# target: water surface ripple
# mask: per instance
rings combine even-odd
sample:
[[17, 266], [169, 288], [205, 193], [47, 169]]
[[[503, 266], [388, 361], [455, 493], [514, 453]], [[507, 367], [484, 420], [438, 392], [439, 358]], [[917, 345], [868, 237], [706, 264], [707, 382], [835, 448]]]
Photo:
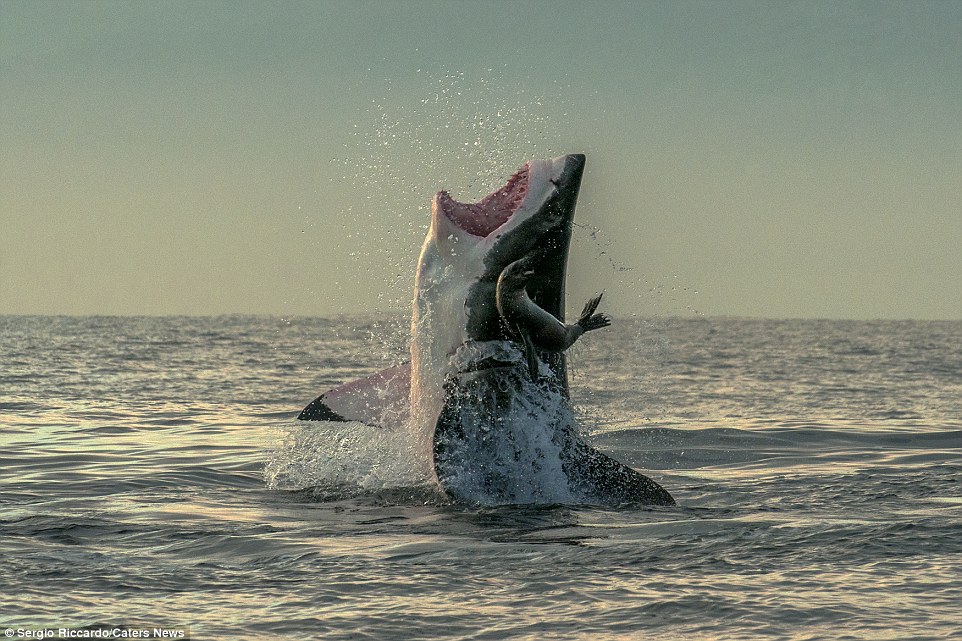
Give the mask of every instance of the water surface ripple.
[[[404, 354], [403, 321], [368, 319], [0, 317], [0, 614], [0, 628], [100, 625], [189, 626], [196, 639], [959, 639], [962, 631], [962, 322], [773, 321], [708, 318], [622, 321], [577, 346], [571, 358], [573, 400], [594, 444], [651, 475], [675, 495], [679, 507], [514, 506], [485, 508], [449, 504], [432, 489], [391, 482], [397, 442], [343, 426], [317, 425], [312, 433], [292, 419], [305, 403], [328, 387], [389, 365]], [[354, 456], [332, 457], [337, 448], [354, 447]]]

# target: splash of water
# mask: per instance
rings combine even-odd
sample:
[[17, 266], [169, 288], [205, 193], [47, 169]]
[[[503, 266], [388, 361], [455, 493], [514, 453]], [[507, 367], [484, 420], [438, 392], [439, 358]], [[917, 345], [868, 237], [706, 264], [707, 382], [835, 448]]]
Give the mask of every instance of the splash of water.
[[523, 162], [534, 157], [549, 157], [557, 154], [551, 141], [563, 140], [548, 107], [550, 102], [523, 84], [508, 79], [503, 71], [491, 69], [481, 73], [418, 71], [416, 75], [394, 80], [380, 80], [377, 96], [350, 126], [352, 140], [333, 161], [343, 172], [341, 182], [351, 186], [359, 198], [342, 219], [344, 227], [342, 233], [355, 249], [352, 255], [360, 263], [369, 263], [373, 255], [379, 264], [390, 266], [385, 289], [377, 295], [379, 306], [385, 309], [405, 309], [410, 301], [410, 277], [418, 248], [430, 221], [430, 203], [435, 192], [447, 188], [461, 201], [478, 199], [500, 184]]
[[493, 389], [489, 384], [491, 377], [477, 385], [465, 384], [454, 431], [448, 432], [446, 454], [456, 463], [439, 468], [445, 487], [460, 499], [481, 505], [578, 503], [582, 497], [570, 486], [563, 459], [568, 431], [575, 429], [574, 417], [560, 391], [547, 389], [525, 378], [523, 367], [519, 366], [503, 377]]
[[273, 451], [265, 466], [264, 476], [269, 488], [294, 490], [315, 487], [341, 487], [346, 492], [422, 486], [431, 481], [423, 475], [424, 466], [416, 457], [410, 433], [406, 430], [390, 430], [352, 422], [294, 421], [281, 427], [287, 432], [283, 444]]
[[381, 98], [373, 100], [362, 122], [353, 124], [354, 142], [337, 161], [345, 170], [344, 180], [364, 188], [374, 201], [379, 201], [379, 193], [387, 194], [393, 201], [399, 197], [415, 196], [422, 203], [443, 186], [461, 186], [460, 199], [484, 196], [495, 185], [502, 183], [506, 175], [527, 158], [557, 155], [549, 141], [559, 139], [544, 97], [533, 93], [528, 87], [508, 80], [502, 72], [489, 69], [486, 73], [444, 72], [439, 74], [420, 69], [416, 78], [405, 78], [403, 86], [389, 80], [384, 81]]

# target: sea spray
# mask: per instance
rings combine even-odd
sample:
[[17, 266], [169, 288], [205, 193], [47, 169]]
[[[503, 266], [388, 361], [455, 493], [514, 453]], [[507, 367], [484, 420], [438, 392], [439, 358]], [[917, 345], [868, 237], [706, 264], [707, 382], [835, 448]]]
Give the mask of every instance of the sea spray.
[[573, 503], [580, 497], [571, 489], [563, 462], [565, 448], [575, 427], [574, 417], [570, 410], [563, 390], [548, 383], [551, 372], [546, 363], [539, 363], [542, 377], [538, 381], [531, 380], [524, 355], [515, 344], [505, 341], [468, 342], [460, 347], [452, 358], [453, 374], [445, 381], [446, 401], [436, 429], [435, 446], [437, 472], [442, 484], [450, 494], [461, 500], [483, 505]]
[[348, 494], [353, 490], [365, 491], [426, 485], [430, 480], [423, 475], [424, 462], [417, 459], [410, 434], [405, 430], [393, 430], [351, 422], [293, 421], [281, 427], [287, 432], [282, 444], [271, 453], [265, 465], [264, 477], [269, 488], [295, 490], [316, 487], [338, 487]]

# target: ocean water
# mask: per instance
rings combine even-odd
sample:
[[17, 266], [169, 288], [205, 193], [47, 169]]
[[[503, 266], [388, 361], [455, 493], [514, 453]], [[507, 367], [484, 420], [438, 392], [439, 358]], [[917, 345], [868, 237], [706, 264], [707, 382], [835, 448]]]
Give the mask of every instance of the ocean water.
[[562, 505], [482, 507], [450, 504], [433, 488], [414, 483], [401, 438], [357, 425], [295, 422], [294, 415], [322, 390], [394, 363], [405, 352], [404, 319], [0, 317], [0, 629], [105, 626], [189, 627], [193, 639], [962, 639], [962, 322], [861, 322], [708, 318], [623, 320], [584, 339], [571, 354], [572, 398], [594, 445], [651, 476], [675, 495], [678, 507]]

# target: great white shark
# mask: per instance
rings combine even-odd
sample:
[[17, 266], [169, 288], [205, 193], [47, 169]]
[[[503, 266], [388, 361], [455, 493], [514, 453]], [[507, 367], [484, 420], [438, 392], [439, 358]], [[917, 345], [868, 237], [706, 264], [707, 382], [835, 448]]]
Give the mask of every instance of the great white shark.
[[652, 480], [591, 447], [581, 435], [570, 407], [565, 350], [585, 332], [608, 325], [608, 317], [594, 313], [601, 296], [590, 301], [576, 324], [564, 324], [566, 269], [574, 214], [586, 159], [581, 153], [528, 162], [501, 187], [476, 203], [460, 203], [443, 190], [433, 199], [431, 224], [421, 250], [415, 278], [409, 362], [330, 390], [311, 402], [297, 417], [302, 420], [356, 421], [389, 429], [410, 429], [413, 454], [428, 463], [426, 473], [452, 497], [485, 503], [561, 502], [675, 504], [669, 493]]

